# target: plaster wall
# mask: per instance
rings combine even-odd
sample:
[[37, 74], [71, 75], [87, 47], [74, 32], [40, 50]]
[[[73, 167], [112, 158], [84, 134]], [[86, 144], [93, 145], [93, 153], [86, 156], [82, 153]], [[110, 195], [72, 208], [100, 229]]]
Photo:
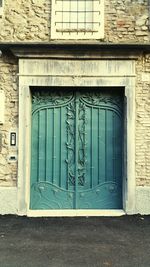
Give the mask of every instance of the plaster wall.
[[17, 208], [17, 188], [15, 187], [1, 187], [0, 190], [0, 213], [1, 215], [12, 214], [16, 214], [18, 213]]
[[150, 214], [150, 187], [148, 186], [137, 186], [136, 189], [136, 212], [134, 213], [138, 213], [141, 214], [146, 215]]

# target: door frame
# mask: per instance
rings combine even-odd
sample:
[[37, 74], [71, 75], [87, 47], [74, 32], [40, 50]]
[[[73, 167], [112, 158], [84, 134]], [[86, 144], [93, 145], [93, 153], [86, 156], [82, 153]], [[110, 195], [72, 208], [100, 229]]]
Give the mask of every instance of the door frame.
[[[135, 214], [135, 61], [133, 60], [81, 60], [50, 59], [26, 59], [19, 59], [19, 144], [18, 167], [18, 215], [39, 216], [119, 216], [126, 213], [131, 214]], [[31, 93], [30, 88], [34, 86], [52, 87], [55, 86], [63, 87], [67, 86], [76, 87], [112, 87], [116, 89], [120, 87], [124, 89], [125, 93], [124, 122], [125, 120], [124, 147], [123, 193], [123, 210], [38, 210], [34, 211], [29, 209], [30, 193], [30, 158], [31, 136]]]

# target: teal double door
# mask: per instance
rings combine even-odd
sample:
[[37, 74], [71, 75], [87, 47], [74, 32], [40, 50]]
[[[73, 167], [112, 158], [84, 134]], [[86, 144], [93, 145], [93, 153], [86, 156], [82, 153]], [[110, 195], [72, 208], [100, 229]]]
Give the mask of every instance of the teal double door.
[[123, 122], [122, 95], [115, 90], [101, 89], [97, 90], [93, 88], [89, 90], [85, 89], [73, 91], [69, 89], [61, 89], [49, 90], [46, 88], [43, 90], [36, 88], [32, 93], [32, 128], [31, 167], [30, 190], [30, 209], [37, 210], [62, 209], [122, 209], [122, 172]]

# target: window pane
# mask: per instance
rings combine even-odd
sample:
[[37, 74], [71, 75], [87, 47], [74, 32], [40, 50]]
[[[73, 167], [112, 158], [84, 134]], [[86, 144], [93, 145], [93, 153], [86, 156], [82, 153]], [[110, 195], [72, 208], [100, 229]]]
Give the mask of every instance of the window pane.
[[68, 39], [73, 36], [73, 39], [75, 39], [75, 34], [76, 32], [77, 39], [86, 39], [85, 35], [88, 34], [91, 39], [94, 39], [93, 34], [97, 33], [97, 37], [100, 32], [101, 34], [99, 35], [103, 36], [103, 6], [104, 0], [51, 0], [53, 1], [52, 8], [52, 36], [55, 32], [59, 33], [56, 38], [68, 36]]

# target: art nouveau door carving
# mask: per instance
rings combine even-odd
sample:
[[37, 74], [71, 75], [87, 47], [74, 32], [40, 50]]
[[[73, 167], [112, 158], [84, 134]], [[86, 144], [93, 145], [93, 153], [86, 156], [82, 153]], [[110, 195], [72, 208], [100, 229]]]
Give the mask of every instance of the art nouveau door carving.
[[38, 210], [43, 209], [116, 209], [122, 208], [122, 152], [123, 134], [122, 123], [123, 119], [122, 102], [122, 97], [117, 93], [112, 93], [108, 90], [78, 90], [74, 91], [66, 90], [36, 90], [33, 92], [32, 101], [32, 137], [31, 160], [31, 175], [30, 208]]

